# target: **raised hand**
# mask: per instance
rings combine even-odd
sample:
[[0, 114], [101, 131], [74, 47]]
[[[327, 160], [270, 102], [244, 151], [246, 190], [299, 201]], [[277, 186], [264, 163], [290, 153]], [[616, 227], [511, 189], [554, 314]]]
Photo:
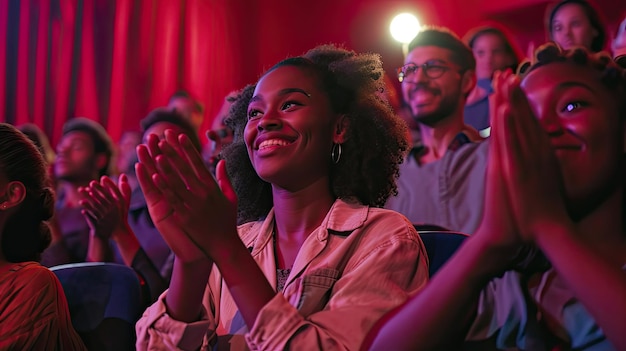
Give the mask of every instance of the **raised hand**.
[[128, 228], [127, 219], [131, 190], [125, 175], [121, 175], [117, 186], [109, 177], [104, 176], [99, 181], [93, 181], [86, 187], [81, 187], [79, 191], [83, 197], [79, 203], [83, 208], [82, 213], [86, 220], [92, 232], [99, 237], [105, 239], [110, 238], [113, 233]]
[[501, 164], [504, 180], [511, 203], [517, 229], [525, 241], [532, 241], [543, 223], [547, 221], [569, 220], [565, 209], [563, 191], [563, 183], [558, 164], [547, 134], [541, 126], [534, 114], [524, 93], [521, 89], [519, 79], [513, 76], [501, 77], [499, 83], [508, 101], [508, 112], [497, 114], [501, 128]]
[[498, 251], [505, 253], [504, 257], [511, 258], [522, 243], [518, 235], [510, 196], [503, 175], [503, 166], [502, 162], [504, 143], [504, 135], [502, 123], [503, 115], [510, 113], [510, 104], [501, 84], [513, 74], [509, 71], [496, 73], [493, 80], [494, 92], [490, 98], [491, 132], [487, 173], [485, 200], [485, 205], [482, 222], [475, 236], [483, 240]]
[[[138, 153], [140, 163], [137, 168], [139, 183], [144, 191], [151, 215], [155, 224], [177, 256], [185, 262], [191, 262], [205, 258], [212, 258], [218, 253], [227, 253], [223, 245], [230, 240], [239, 240], [236, 231], [236, 207], [222, 192], [211, 174], [204, 164], [200, 155], [186, 135], [177, 135], [171, 131], [165, 131], [166, 139], [159, 142], [155, 135], [148, 138], [148, 147], [140, 146]], [[222, 165], [221, 176], [223, 181], [225, 172]]]

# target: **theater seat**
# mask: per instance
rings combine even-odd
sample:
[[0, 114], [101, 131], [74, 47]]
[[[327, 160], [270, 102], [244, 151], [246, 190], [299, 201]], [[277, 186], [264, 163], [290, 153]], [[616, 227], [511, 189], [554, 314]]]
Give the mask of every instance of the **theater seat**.
[[463, 233], [451, 231], [421, 231], [417, 230], [425, 246], [429, 260], [429, 275], [432, 277], [439, 269], [454, 253], [460, 246], [463, 241], [469, 236]]
[[142, 291], [139, 279], [133, 269], [124, 265], [109, 263], [79, 263], [56, 266], [51, 268], [61, 282], [68, 302], [72, 324], [83, 340], [89, 350], [133, 350], [136, 338], [134, 326], [143, 311], [142, 296]]

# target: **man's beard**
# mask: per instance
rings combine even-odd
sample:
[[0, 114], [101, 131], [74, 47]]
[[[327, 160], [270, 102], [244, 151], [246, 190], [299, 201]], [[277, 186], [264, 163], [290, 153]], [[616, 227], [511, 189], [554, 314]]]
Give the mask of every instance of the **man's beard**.
[[413, 118], [416, 122], [432, 127], [437, 125], [441, 121], [446, 119], [450, 116], [456, 111], [458, 106], [459, 100], [451, 96], [447, 96], [442, 100], [437, 109], [429, 113], [423, 114], [417, 113], [413, 113]]
[[451, 92], [447, 95], [443, 95], [440, 89], [420, 84], [415, 88], [429, 90], [434, 94], [441, 95], [442, 99], [436, 109], [432, 112], [420, 113], [419, 108], [416, 114], [411, 106], [411, 111], [412, 117], [416, 122], [432, 127], [436, 126], [441, 121], [446, 119], [457, 111], [459, 100], [459, 94], [461, 94], [460, 87], [458, 87], [458, 91]]

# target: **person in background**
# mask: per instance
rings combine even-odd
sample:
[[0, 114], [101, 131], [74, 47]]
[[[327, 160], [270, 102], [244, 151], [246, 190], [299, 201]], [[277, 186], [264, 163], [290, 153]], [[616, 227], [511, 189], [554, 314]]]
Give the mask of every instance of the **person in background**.
[[[508, 72], [495, 77], [492, 128], [489, 156], [485, 214], [481, 226], [437, 273], [425, 289], [410, 299], [406, 305], [387, 316], [371, 332], [372, 350], [582, 350], [626, 350], [626, 243], [624, 182], [626, 142], [626, 71], [616, 65], [606, 53], [593, 55], [581, 48], [565, 52], [551, 43], [538, 49], [534, 63], [521, 66], [522, 80]], [[512, 269], [523, 261], [535, 261], [524, 269]]]
[[[125, 174], [121, 174], [116, 185], [110, 177], [103, 177], [98, 181], [91, 181], [88, 186], [79, 189], [84, 198], [80, 202], [82, 213], [90, 228], [90, 240], [88, 261], [100, 262], [112, 259], [116, 262], [128, 265], [141, 275], [148, 289], [149, 301], [153, 302], [169, 284], [174, 256], [150, 217], [143, 192], [139, 187], [132, 189]], [[190, 122], [176, 111], [161, 108], [153, 110], [141, 122], [142, 134], [142, 142], [146, 144], [150, 134], [162, 139], [166, 130], [170, 130], [188, 135], [196, 149], [200, 150], [200, 143]]]
[[54, 213], [54, 190], [49, 187], [50, 183], [46, 164], [40, 152], [27, 137], [10, 124], [0, 123], [0, 332], [0, 350], [86, 350], [85, 346], [72, 326], [67, 303], [61, 284], [52, 272], [38, 263], [41, 253], [51, 242], [51, 234], [47, 222]]
[[137, 161], [136, 153], [135, 149], [138, 144], [141, 143], [142, 135], [139, 131], [130, 130], [124, 132], [120, 138], [117, 145], [116, 170], [116, 175], [125, 174], [132, 189], [134, 189], [138, 186], [134, 172], [134, 165]]
[[395, 189], [395, 177], [407, 146], [405, 125], [376, 93], [381, 88], [382, 64], [377, 55], [356, 53], [332, 46], [320, 46], [302, 56], [286, 59], [268, 70], [234, 105], [227, 123], [234, 131], [235, 141], [223, 151], [224, 160], [218, 163], [215, 180], [186, 136], [167, 131], [163, 142], [153, 135], [138, 150], [137, 174], [154, 222], [176, 255], [170, 288], [145, 313], [137, 324], [137, 350], [221, 349], [240, 350], [276, 350], [291, 349], [356, 350], [375, 321], [424, 285], [428, 277], [425, 249], [415, 229], [404, 217], [394, 212], [378, 208]]
[[171, 96], [168, 102], [167, 109], [176, 110], [179, 114], [188, 119], [197, 133], [199, 131], [204, 120], [204, 109], [203, 105], [192, 97], [187, 91], [179, 90]]
[[466, 102], [464, 110], [464, 117], [465, 123], [475, 128], [484, 137], [489, 137], [489, 96], [493, 91], [491, 84], [491, 80], [495, 71], [510, 69], [516, 69], [519, 63], [519, 55], [512, 42], [502, 29], [492, 26], [473, 28], [466, 36], [466, 43], [471, 48], [476, 60], [476, 70], [477, 82], [476, 86], [469, 95]]
[[433, 225], [470, 234], [477, 228], [481, 218], [484, 194], [487, 147], [475, 129], [464, 123], [464, 108], [467, 97], [475, 87], [475, 59], [471, 50], [454, 33], [444, 28], [426, 28], [420, 32], [410, 44], [404, 66], [398, 69], [404, 100], [411, 112], [413, 120], [419, 125], [420, 144], [414, 146], [401, 166], [398, 181], [398, 195], [390, 197], [385, 207], [403, 214], [414, 224]]
[[57, 146], [57, 157], [55, 161], [53, 170], [57, 186], [58, 196], [56, 200], [54, 222], [60, 235], [53, 236], [51, 246], [42, 254], [42, 264], [49, 267], [62, 264], [82, 262], [86, 261], [90, 241], [89, 234], [91, 229], [81, 213], [82, 209], [79, 202], [82, 198], [79, 189], [87, 185], [92, 181], [109, 174], [114, 151], [114, 145], [103, 127], [95, 121], [80, 117], [72, 119], [65, 123], [62, 137]]
[[215, 174], [215, 168], [220, 158], [220, 154], [223, 148], [233, 142], [233, 132], [224, 122], [228, 116], [229, 110], [233, 103], [237, 98], [240, 92], [236, 91], [232, 91], [226, 96], [220, 109], [214, 118], [212, 124], [211, 129], [206, 132], [206, 136], [209, 142], [205, 144], [202, 150], [203, 157], [209, 166], [213, 174]]
[[593, 52], [599, 52], [605, 49], [607, 36], [605, 26], [601, 18], [599, 13], [589, 1], [585, 0], [562, 0], [549, 8], [546, 26], [549, 40], [553, 41], [564, 49], [571, 49], [577, 46], [581, 46]]

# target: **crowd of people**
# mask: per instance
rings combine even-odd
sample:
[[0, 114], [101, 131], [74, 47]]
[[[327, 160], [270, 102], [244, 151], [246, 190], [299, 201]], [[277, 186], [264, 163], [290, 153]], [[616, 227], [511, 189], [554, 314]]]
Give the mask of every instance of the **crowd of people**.
[[[398, 70], [401, 104], [391, 102], [381, 56], [374, 53], [359, 53], [334, 45], [322, 45], [274, 64], [256, 82], [229, 93], [203, 144], [200, 134], [205, 108], [187, 92], [179, 91], [142, 120], [137, 132], [127, 131], [116, 146], [103, 126], [87, 118], [69, 119], [54, 152], [45, 134], [36, 125], [0, 125], [0, 349], [85, 350], [85, 346], [73, 328], [62, 286], [48, 267], [77, 262], [114, 262], [131, 267], [144, 283], [144, 313], [136, 324], [136, 350], [454, 350], [626, 350], [626, 230], [625, 225], [626, 93], [626, 18], [611, 36], [596, 9], [586, 0], [563, 0], [548, 8], [546, 30], [549, 41], [524, 58], [503, 26], [477, 27], [462, 38], [444, 27], [426, 27], [410, 42], [404, 64]], [[429, 277], [429, 258], [418, 229], [424, 226], [465, 233], [469, 237], [436, 274]]]

